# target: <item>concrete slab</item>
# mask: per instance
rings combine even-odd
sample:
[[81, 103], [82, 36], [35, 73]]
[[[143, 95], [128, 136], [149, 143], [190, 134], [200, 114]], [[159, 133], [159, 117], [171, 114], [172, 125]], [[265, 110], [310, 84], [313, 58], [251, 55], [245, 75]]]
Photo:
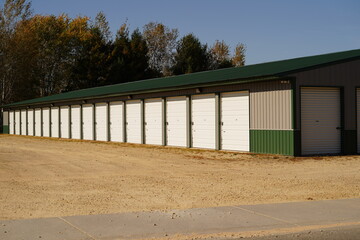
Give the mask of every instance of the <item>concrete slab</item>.
[[290, 223], [298, 225], [313, 225], [339, 223], [343, 222], [360, 221], [360, 199], [345, 199], [341, 200], [327, 200], [319, 201], [297, 202], [286, 203], [254, 205], [236, 206], [240, 209], [248, 210], [251, 212], [283, 220]]
[[14, 220], [6, 221], [0, 221], [0, 239], [13, 240], [29, 240], [36, 239], [57, 240], [61, 239], [72, 240], [88, 240], [93, 239], [65, 222], [58, 218], [45, 218], [43, 219]]
[[141, 213], [110, 214], [104, 215], [82, 216], [66, 217], [65, 219], [72, 224], [80, 228], [97, 239], [117, 239], [146, 238], [170, 236], [176, 234], [188, 234], [195, 233], [202, 234], [222, 232], [227, 232], [247, 230], [247, 231], [256, 230], [262, 230], [276, 228], [289, 227], [294, 226], [283, 222], [261, 216], [231, 207], [220, 207], [216, 208], [179, 210], [164, 212], [157, 211]]

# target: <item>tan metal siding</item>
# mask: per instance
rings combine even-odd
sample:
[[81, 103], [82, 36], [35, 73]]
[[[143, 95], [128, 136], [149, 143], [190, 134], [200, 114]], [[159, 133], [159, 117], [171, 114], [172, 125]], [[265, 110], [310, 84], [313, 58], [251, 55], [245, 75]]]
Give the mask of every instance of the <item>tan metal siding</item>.
[[3, 114], [3, 125], [5, 126], [9, 125], [8, 122], [8, 111], [4, 111]]

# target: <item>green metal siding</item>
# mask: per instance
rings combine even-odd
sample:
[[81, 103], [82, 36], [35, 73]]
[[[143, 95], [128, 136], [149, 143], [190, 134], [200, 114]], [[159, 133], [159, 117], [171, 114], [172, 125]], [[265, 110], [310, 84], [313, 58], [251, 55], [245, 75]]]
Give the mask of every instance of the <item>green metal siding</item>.
[[10, 126], [6, 125], [1, 126], [4, 127], [2, 129], [2, 133], [5, 134], [9, 134], [9, 127]]
[[250, 152], [259, 153], [279, 154], [288, 155], [294, 155], [294, 134], [293, 130], [250, 130]]

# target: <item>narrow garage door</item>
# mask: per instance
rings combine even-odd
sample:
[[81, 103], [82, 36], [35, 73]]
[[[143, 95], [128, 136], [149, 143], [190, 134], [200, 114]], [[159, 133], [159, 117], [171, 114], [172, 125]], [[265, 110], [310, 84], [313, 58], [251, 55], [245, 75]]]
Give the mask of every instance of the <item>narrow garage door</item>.
[[301, 88], [301, 139], [302, 137], [301, 146], [303, 155], [310, 154], [336, 154], [341, 152], [341, 117], [340, 94], [340, 88], [322, 88], [318, 87], [310, 88], [312, 87], [306, 88]]
[[205, 95], [198, 95], [192, 96], [192, 105], [191, 109], [192, 117], [191, 115], [192, 123], [192, 146], [196, 148], [204, 148], [215, 149], [216, 130], [215, 127], [215, 94], [207, 94]]
[[28, 124], [27, 128], [28, 130], [27, 134], [30, 136], [33, 136], [34, 134], [34, 111], [33, 109], [29, 109], [27, 113], [28, 113], [27, 119], [28, 119], [27, 125]]
[[59, 109], [58, 107], [55, 107], [51, 108], [51, 137], [59, 138]]
[[105, 103], [98, 103], [100, 104], [96, 104], [96, 111], [95, 109], [96, 117], [96, 140], [101, 141], [107, 141], [108, 123], [107, 104]]
[[94, 132], [93, 127], [94, 121], [93, 116], [93, 105], [89, 104], [83, 105], [83, 109], [82, 107], [83, 113], [83, 139], [88, 140], [94, 140]]
[[249, 151], [249, 91], [243, 91], [241, 92], [222, 93], [221, 96], [221, 149], [228, 150]]
[[60, 108], [60, 122], [61, 138], [69, 138], [69, 130], [70, 132], [69, 123], [69, 107], [65, 106]]
[[110, 105], [110, 119], [109, 123], [110, 131], [110, 141], [121, 142], [123, 142], [123, 106], [124, 108], [123, 102], [111, 102]]
[[162, 99], [158, 98], [156, 99], [146, 99], [145, 102], [145, 143], [148, 144], [162, 145], [163, 128], [162, 119]]
[[49, 137], [50, 135], [50, 108], [43, 108], [43, 136], [45, 137]]
[[186, 147], [187, 137], [187, 129], [186, 124], [187, 118], [186, 103], [186, 99], [185, 95], [180, 97], [170, 97], [166, 99], [166, 125], [167, 145], [171, 146], [175, 146]]
[[74, 139], [79, 139], [81, 138], [80, 129], [80, 113], [81, 109], [80, 105], [75, 105], [71, 106], [71, 138]]
[[26, 114], [26, 110], [21, 110], [21, 135], [27, 135], [27, 121]]
[[21, 124], [20, 119], [20, 111], [15, 111], [15, 133], [16, 135], [20, 135]]
[[10, 111], [9, 116], [9, 132], [10, 134], [14, 134], [14, 120], [15, 122], [14, 115], [14, 111]]
[[140, 100], [135, 100], [133, 101], [127, 101], [126, 104], [126, 120], [127, 142], [132, 143], [141, 143], [141, 104]]
[[41, 136], [41, 109], [35, 109], [35, 136]]

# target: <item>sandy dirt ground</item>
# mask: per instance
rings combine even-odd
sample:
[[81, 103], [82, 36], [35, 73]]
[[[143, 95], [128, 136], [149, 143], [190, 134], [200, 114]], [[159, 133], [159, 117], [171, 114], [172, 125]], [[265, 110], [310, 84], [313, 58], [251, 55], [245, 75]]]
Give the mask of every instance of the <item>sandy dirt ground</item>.
[[176, 209], [279, 202], [350, 198], [360, 197], [360, 156], [298, 158], [279, 156], [176, 148], [126, 144], [91, 142], [4, 135], [0, 135], [0, 219], [15, 219], [94, 214], [154, 210]]

